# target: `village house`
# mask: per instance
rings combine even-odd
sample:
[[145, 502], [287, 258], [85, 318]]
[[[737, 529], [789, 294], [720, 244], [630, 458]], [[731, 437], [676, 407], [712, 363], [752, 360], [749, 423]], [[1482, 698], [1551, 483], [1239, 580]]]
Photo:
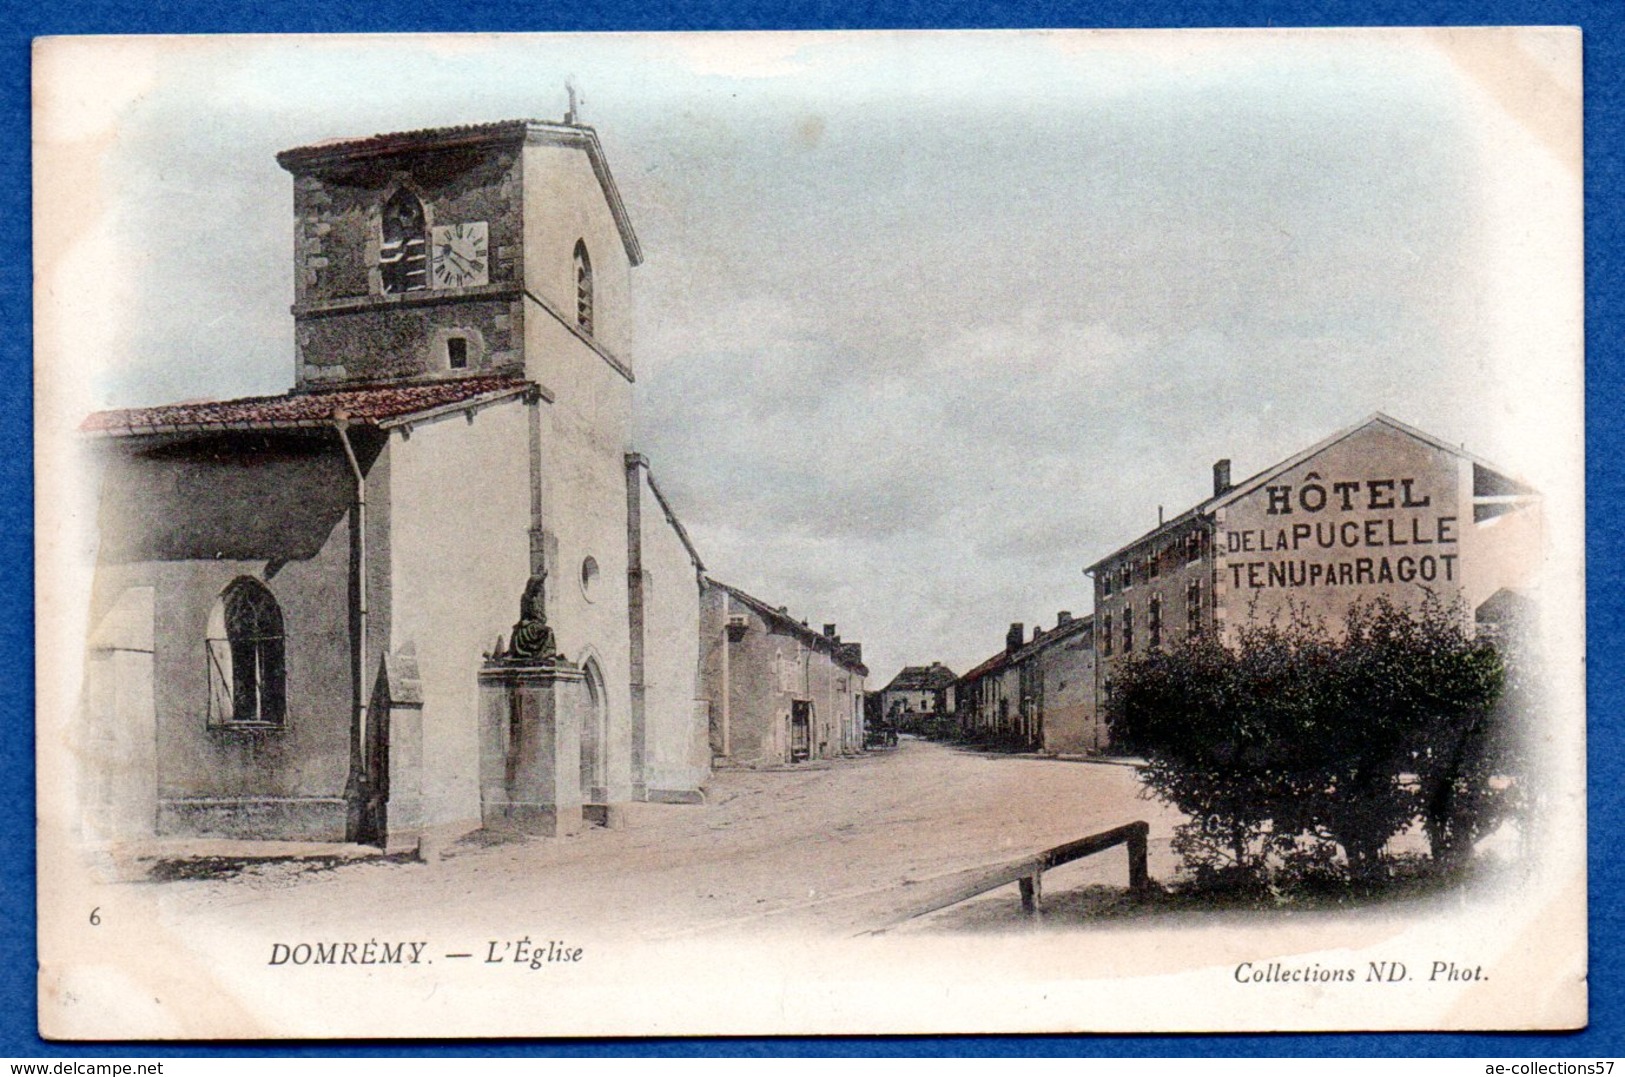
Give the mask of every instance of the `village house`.
[[[294, 388], [280, 396], [110, 411], [88, 417], [82, 428], [100, 475], [99, 547], [85, 698], [84, 796], [86, 837], [200, 836], [403, 843], [430, 831], [502, 823], [561, 833], [629, 801], [697, 799], [711, 761], [697, 688], [701, 561], [631, 441], [634, 370], [630, 283], [643, 254], [594, 129], [567, 121], [513, 121], [321, 142], [277, 155], [294, 182]], [[220, 222], [197, 222], [200, 234], [220, 235]]]
[[835, 624], [824, 624], [820, 632], [790, 616], [786, 607], [775, 607], [742, 591], [707, 577], [703, 581], [701, 600], [701, 683], [709, 711], [710, 745], [716, 764], [749, 766], [802, 762], [857, 753], [863, 749], [866, 666], [862, 663], [862, 644], [842, 641]]
[[880, 709], [883, 720], [899, 731], [913, 733], [929, 732], [955, 714], [955, 688], [958, 678], [950, 669], [939, 662], [933, 662], [929, 665], [904, 667], [881, 691]]
[[1475, 632], [1495, 631], [1499, 621], [1531, 607], [1541, 560], [1540, 496], [1531, 488], [1461, 449], [1379, 413], [1239, 483], [1232, 483], [1228, 459], [1213, 466], [1213, 496], [1089, 566], [1095, 585], [1097, 676], [1102, 697], [1109, 692], [1113, 670], [1127, 659], [1210, 632], [1231, 640], [1242, 625], [1298, 616], [1338, 629], [1354, 602], [1382, 598], [1414, 608], [1431, 596], [1459, 611]]
[[1004, 650], [962, 675], [957, 686], [960, 735], [967, 740], [1019, 749], [1069, 754], [1096, 751], [1107, 743], [1096, 701], [1093, 619], [1061, 611], [1055, 627], [1046, 631], [1036, 627], [1028, 640], [1023, 623], [1010, 624]]

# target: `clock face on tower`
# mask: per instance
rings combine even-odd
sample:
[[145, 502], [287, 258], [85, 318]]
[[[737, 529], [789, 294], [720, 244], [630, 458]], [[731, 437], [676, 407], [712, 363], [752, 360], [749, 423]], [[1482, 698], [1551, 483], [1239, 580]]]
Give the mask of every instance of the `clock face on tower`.
[[479, 221], [433, 227], [431, 237], [433, 263], [431, 271], [433, 286], [443, 288], [464, 287], [489, 284], [488, 222]]

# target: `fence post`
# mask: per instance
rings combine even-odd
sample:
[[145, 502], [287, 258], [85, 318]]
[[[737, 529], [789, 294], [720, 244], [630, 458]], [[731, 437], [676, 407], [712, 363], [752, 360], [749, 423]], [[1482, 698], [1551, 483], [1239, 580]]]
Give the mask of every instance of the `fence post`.
[[1127, 840], [1129, 859], [1129, 884], [1131, 891], [1142, 892], [1149, 887], [1148, 862], [1148, 841], [1149, 823], [1143, 821], [1133, 824], [1133, 829]]
[[1034, 871], [1033, 875], [1021, 877], [1018, 881], [1023, 911], [1030, 914], [1040, 912], [1042, 897], [1041, 871]]

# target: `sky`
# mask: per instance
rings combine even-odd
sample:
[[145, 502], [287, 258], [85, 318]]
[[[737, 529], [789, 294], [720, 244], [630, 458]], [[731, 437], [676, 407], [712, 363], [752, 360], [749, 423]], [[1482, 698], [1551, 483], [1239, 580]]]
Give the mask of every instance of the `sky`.
[[1546, 450], [1579, 434], [1578, 174], [1554, 118], [1579, 90], [1562, 36], [1458, 33], [1042, 33], [552, 37], [155, 39], [66, 42], [47, 60], [75, 73], [44, 98], [35, 138], [87, 150], [72, 185], [82, 210], [42, 280], [118, 316], [75, 318], [65, 298], [59, 334], [82, 402], [100, 408], [285, 391], [293, 379], [291, 181], [273, 154], [323, 138], [522, 117], [559, 118], [572, 81], [582, 121], [597, 128], [647, 258], [635, 272], [636, 442], [714, 576], [863, 644], [876, 688], [907, 664], [942, 661], [960, 673], [1001, 648], [1008, 623], [1054, 626], [1058, 611], [1090, 612], [1089, 564], [1208, 494], [1217, 458], [1245, 477], [1378, 410], [1466, 448], [1539, 485], [1563, 483], [1574, 459]]

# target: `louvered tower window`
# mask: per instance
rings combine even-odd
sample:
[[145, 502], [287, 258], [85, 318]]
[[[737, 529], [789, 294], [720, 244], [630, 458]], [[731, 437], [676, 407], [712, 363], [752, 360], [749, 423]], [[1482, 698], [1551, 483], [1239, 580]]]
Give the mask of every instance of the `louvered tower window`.
[[584, 241], [578, 240], [574, 250], [574, 269], [576, 289], [578, 327], [589, 336], [593, 333], [593, 308], [594, 302], [592, 269], [590, 260]]
[[382, 231], [379, 261], [383, 291], [387, 294], [397, 294], [425, 289], [427, 285], [427, 241], [424, 210], [418, 199], [405, 189], [396, 192], [385, 206], [382, 215]]

